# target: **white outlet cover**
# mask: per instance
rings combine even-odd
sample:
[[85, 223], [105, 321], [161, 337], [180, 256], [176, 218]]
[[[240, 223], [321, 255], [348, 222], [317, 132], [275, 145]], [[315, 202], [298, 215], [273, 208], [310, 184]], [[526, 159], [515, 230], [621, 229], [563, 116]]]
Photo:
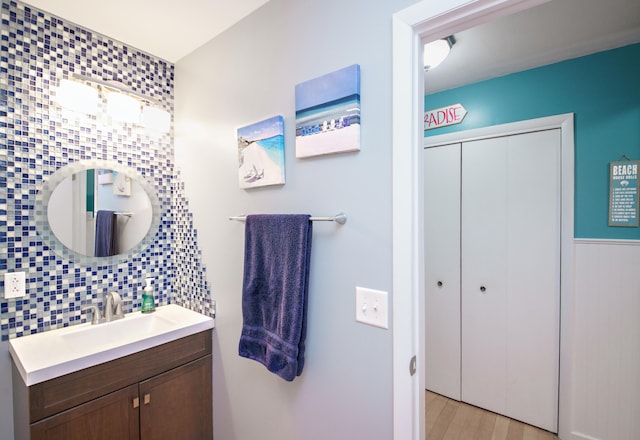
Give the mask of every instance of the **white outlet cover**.
[[9, 272], [4, 274], [4, 295], [5, 299], [16, 298], [24, 296], [26, 292], [26, 281], [25, 272], [20, 271], [18, 272]]
[[381, 328], [388, 329], [388, 292], [366, 288], [356, 286], [356, 321]]

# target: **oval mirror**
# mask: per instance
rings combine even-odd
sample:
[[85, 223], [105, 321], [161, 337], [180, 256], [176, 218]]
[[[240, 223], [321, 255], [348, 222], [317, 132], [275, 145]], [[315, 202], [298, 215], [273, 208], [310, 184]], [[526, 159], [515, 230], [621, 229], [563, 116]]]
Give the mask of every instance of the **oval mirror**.
[[143, 251], [154, 238], [160, 221], [160, 203], [154, 189], [143, 176], [130, 168], [115, 162], [96, 160], [87, 160], [67, 165], [50, 176], [36, 196], [36, 227], [47, 245], [60, 255], [73, 261], [89, 264], [110, 264], [128, 260]]

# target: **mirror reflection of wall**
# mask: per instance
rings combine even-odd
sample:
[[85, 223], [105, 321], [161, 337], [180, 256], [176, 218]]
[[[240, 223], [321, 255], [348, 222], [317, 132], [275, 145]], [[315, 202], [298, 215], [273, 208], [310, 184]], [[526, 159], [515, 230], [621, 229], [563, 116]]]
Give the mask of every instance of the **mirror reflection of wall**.
[[138, 244], [146, 236], [152, 221], [152, 208], [150, 199], [142, 187], [125, 174], [107, 170], [112, 173], [112, 184], [106, 184], [96, 183], [96, 205], [94, 209], [95, 214], [100, 210], [108, 210], [116, 212], [116, 216], [118, 235], [118, 253], [126, 252]]
[[[75, 180], [83, 178], [83, 173], [77, 173], [72, 176], [64, 180], [56, 187], [56, 191], [52, 193], [47, 209], [48, 220], [51, 228], [55, 233], [56, 237], [69, 248], [75, 249], [82, 254], [87, 255], [85, 247], [78, 242], [74, 235], [74, 230], [78, 230], [82, 227], [76, 224], [77, 220], [77, 213], [84, 211], [85, 207], [77, 205], [74, 201], [74, 192], [78, 186]], [[71, 218], [68, 217], [71, 212]]]

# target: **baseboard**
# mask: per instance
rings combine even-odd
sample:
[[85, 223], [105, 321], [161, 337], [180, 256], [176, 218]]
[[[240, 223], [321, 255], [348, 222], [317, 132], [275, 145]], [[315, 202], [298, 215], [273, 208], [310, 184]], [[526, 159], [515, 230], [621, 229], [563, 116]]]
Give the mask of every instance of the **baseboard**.
[[640, 240], [622, 239], [608, 239], [586, 238], [575, 238], [573, 243], [580, 244], [608, 245], [623, 245], [640, 246]]
[[601, 439], [584, 434], [578, 432], [572, 431], [571, 434], [573, 439], [578, 440], [601, 440]]

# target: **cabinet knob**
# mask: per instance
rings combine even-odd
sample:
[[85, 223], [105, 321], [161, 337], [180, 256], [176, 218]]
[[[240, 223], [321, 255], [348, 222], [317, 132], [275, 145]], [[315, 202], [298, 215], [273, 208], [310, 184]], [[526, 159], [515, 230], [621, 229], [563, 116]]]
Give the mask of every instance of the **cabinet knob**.
[[133, 400], [133, 408], [138, 408], [139, 406], [139, 397], [135, 397]]
[[437, 284], [438, 287], [442, 287], [443, 286], [443, 282], [442, 281], [438, 281]]
[[480, 286], [480, 291], [484, 293], [486, 291], [486, 287], [484, 286]]
[[150, 403], [150, 394], [145, 394], [143, 398], [144, 404], [146, 405]]

